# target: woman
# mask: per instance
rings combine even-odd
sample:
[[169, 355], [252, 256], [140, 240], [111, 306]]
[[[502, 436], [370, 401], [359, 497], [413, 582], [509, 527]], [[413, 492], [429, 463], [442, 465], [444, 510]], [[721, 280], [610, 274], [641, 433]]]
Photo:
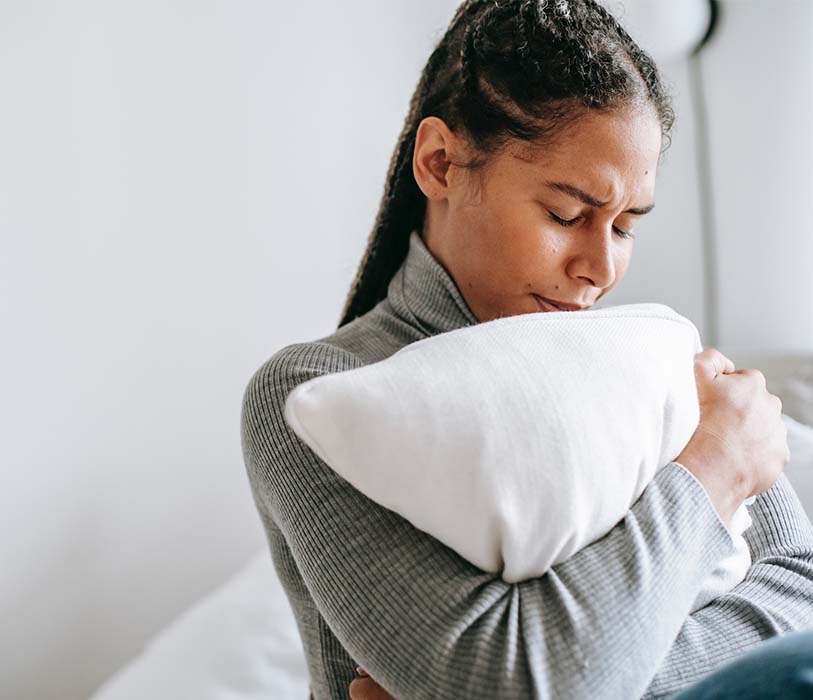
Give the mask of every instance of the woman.
[[[246, 467], [276, 568], [291, 602], [304, 644], [314, 700], [347, 698], [372, 693], [410, 700], [433, 698], [655, 698], [688, 686], [766, 638], [813, 625], [813, 529], [782, 469], [789, 458], [779, 400], [767, 392], [761, 372], [736, 368], [711, 348], [696, 357], [701, 424], [679, 459], [661, 469], [623, 520], [603, 537], [536, 579], [513, 584], [480, 570], [403, 519], [363, 496], [324, 464], [286, 425], [281, 408], [291, 388], [317, 375], [346, 370], [384, 359], [412, 341], [503, 316], [591, 306], [620, 282], [630, 262], [634, 225], [653, 207], [656, 169], [674, 117], [655, 65], [595, 0], [464, 2], [424, 69], [393, 159], [379, 215], [337, 330], [327, 337], [283, 347], [254, 374], [245, 392], [241, 428]], [[689, 617], [691, 603], [730, 540], [724, 524], [744, 498], [760, 493], [750, 510], [754, 525], [745, 533], [753, 563], [744, 582]], [[370, 676], [353, 681], [358, 665]]]

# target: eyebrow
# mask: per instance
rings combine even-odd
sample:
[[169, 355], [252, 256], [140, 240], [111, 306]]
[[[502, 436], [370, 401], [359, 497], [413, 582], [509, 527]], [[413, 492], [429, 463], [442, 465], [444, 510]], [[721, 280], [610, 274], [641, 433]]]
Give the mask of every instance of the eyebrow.
[[[545, 182], [548, 187], [558, 190], [591, 206], [598, 208], [605, 206], [609, 202], [603, 202], [578, 188], [570, 184], [559, 182]], [[653, 203], [643, 207], [626, 209], [624, 213], [629, 213], [642, 216], [648, 213], [654, 209], [655, 204]]]

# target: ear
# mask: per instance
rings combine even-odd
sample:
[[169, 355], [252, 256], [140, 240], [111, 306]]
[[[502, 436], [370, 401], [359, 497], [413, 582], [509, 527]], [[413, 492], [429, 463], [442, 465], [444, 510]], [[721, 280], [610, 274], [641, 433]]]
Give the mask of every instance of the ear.
[[430, 116], [423, 119], [417, 130], [413, 159], [413, 173], [418, 186], [426, 197], [431, 200], [440, 200], [448, 198], [450, 190], [460, 184], [461, 169], [453, 165], [459, 156], [462, 144], [460, 140], [439, 117]]

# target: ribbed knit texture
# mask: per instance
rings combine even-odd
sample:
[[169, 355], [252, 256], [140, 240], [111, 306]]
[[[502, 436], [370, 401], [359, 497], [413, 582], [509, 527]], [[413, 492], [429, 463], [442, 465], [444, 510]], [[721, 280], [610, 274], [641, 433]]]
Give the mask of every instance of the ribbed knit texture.
[[798, 629], [813, 629], [813, 528], [785, 474], [749, 508], [754, 525], [745, 532], [753, 563], [742, 583], [689, 617], [689, 610], [705, 579], [730, 544], [729, 536], [701, 483], [677, 461], [661, 469], [625, 517], [614, 529], [540, 577], [511, 585], [479, 569], [396, 514], [368, 499], [336, 474], [296, 436], [283, 419], [284, 400], [293, 387], [317, 375], [351, 369], [383, 359], [411, 342], [478, 322], [447, 272], [413, 231], [407, 257], [388, 287], [388, 296], [372, 310], [327, 337], [282, 347], [253, 374], [243, 396], [241, 434], [246, 469], [275, 567], [292, 605], [306, 654], [314, 700], [347, 700], [356, 665], [361, 665], [398, 700], [665, 699], [766, 638]]

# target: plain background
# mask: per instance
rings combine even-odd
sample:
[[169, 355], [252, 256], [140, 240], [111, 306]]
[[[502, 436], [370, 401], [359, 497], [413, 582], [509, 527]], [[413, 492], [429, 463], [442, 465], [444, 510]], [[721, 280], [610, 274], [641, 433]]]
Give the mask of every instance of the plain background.
[[[334, 329], [376, 214], [387, 168], [421, 69], [458, 2], [420, 0], [284, 3], [249, 0], [74, 0], [0, 1], [0, 397], [0, 559], [4, 564], [0, 584], [0, 697], [24, 700], [84, 698], [190, 602], [209, 592], [266, 543], [245, 478], [239, 439], [239, 411], [243, 391], [254, 370], [283, 345], [326, 335]], [[720, 293], [719, 347], [813, 353], [811, 197], [813, 150], [813, 4], [802, 0], [728, 0], [719, 35], [703, 54]], [[673, 145], [660, 168], [656, 210], [639, 226], [631, 270], [607, 303], [653, 301], [670, 304], [707, 334], [699, 173], [689, 63], [684, 56], [661, 61], [678, 109]]]

